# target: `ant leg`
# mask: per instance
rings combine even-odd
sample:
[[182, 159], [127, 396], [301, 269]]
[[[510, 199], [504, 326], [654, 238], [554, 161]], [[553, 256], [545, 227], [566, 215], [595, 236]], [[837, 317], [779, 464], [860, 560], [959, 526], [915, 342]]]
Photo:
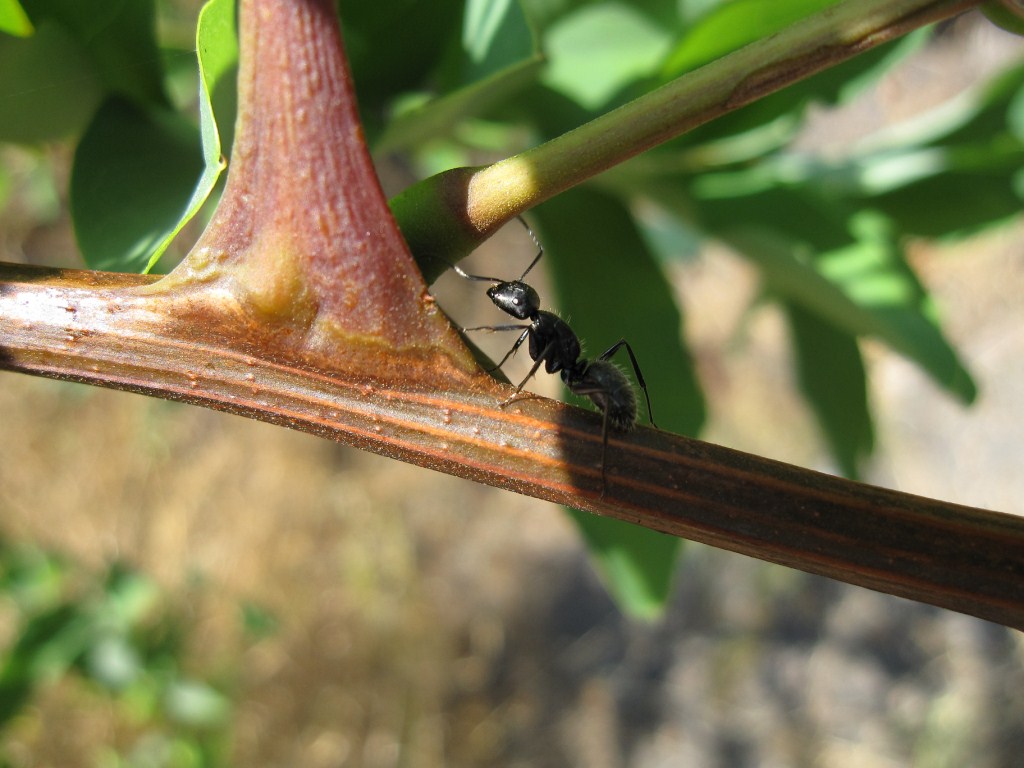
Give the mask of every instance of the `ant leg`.
[[607, 464], [606, 459], [608, 440], [608, 410], [606, 406], [603, 410], [602, 437], [601, 476], [601, 499], [605, 496], [607, 488], [606, 479], [606, 468]]
[[536, 373], [539, 368], [544, 362], [550, 352], [555, 346], [555, 342], [550, 342], [536, 359], [533, 365], [528, 373], [516, 388], [516, 390], [511, 396], [501, 403], [499, 407], [505, 407], [516, 399], [522, 392], [525, 385]]
[[464, 332], [473, 331], [479, 331], [498, 332], [523, 329], [521, 334], [512, 347], [505, 355], [499, 363], [488, 371], [490, 372], [500, 369], [509, 358], [516, 353], [518, 349], [523, 343], [528, 336], [531, 326], [511, 324], [512, 325], [474, 327], [460, 329]]
[[599, 356], [599, 360], [609, 360], [620, 348], [624, 346], [628, 352], [637, 381], [644, 394], [648, 409], [650, 424], [656, 428], [658, 428], [653, 418], [653, 414], [648, 390], [637, 360], [635, 355], [629, 343], [625, 339], [621, 339]]

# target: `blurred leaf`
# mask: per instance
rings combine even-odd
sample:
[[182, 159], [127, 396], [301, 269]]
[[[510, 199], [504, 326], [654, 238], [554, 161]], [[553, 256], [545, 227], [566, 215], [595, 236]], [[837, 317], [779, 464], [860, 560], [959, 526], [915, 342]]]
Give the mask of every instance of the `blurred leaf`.
[[414, 106], [398, 113], [390, 122], [374, 145], [375, 152], [390, 152], [422, 144], [432, 138], [451, 132], [454, 125], [468, 118], [483, 114], [491, 107], [506, 100], [515, 92], [535, 81], [541, 69], [543, 59], [517, 2], [489, 3], [471, 2], [468, 8], [463, 40], [468, 62], [464, 79], [467, 84], [433, 100], [421, 101]]
[[203, 169], [196, 129], [178, 114], [161, 111], [146, 112], [126, 102], [114, 98], [101, 108], [78, 146], [73, 165], [70, 194], [71, 212], [79, 247], [88, 266], [93, 269], [139, 271], [145, 268], [154, 249], [179, 226], [186, 204]]
[[13, 36], [26, 37], [33, 33], [33, 27], [27, 16], [17, 0], [0, 0], [0, 32]]
[[226, 719], [230, 711], [230, 703], [224, 696], [206, 684], [196, 681], [181, 680], [174, 683], [168, 689], [164, 703], [169, 717], [176, 722], [196, 728], [208, 728], [222, 724]]
[[1023, 151], [1003, 168], [987, 171], [941, 173], [866, 200], [892, 218], [903, 232], [937, 239], [964, 236], [1019, 215], [1024, 201], [1024, 190], [1019, 186], [1018, 175], [1024, 161]]
[[84, 661], [86, 670], [91, 677], [106, 688], [116, 691], [123, 690], [138, 680], [144, 671], [139, 654], [123, 634], [108, 633], [98, 638], [87, 650]]
[[859, 462], [870, 454], [873, 447], [873, 431], [867, 397], [866, 373], [856, 338], [812, 314], [798, 304], [783, 302], [791, 330], [797, 358], [797, 366], [801, 388], [813, 408], [841, 470], [848, 477], [857, 478]]
[[462, 37], [462, 45], [469, 64], [463, 75], [463, 81], [468, 83], [496, 74], [525, 60], [535, 58], [539, 49], [518, 0], [467, 0]]
[[595, 561], [603, 582], [621, 610], [637, 619], [652, 620], [660, 616], [670, 595], [676, 562], [682, 547], [681, 539], [617, 520], [571, 509], [566, 509], [582, 533], [586, 544]]
[[[1024, 36], [1024, 8], [1018, 0], [990, 0], [981, 5], [980, 11], [993, 23], [1006, 31], [1019, 36]], [[1013, 11], [1009, 6], [1016, 1], [1016, 6]]]
[[513, 66], [487, 79], [465, 87], [440, 98], [424, 102], [399, 112], [374, 143], [373, 150], [379, 153], [394, 152], [419, 146], [432, 139], [452, 132], [455, 125], [485, 112], [493, 105], [500, 103], [513, 93], [535, 81], [544, 61], [538, 57]]
[[518, 3], [513, 0], [467, 0], [463, 30], [463, 44], [472, 61], [478, 62], [485, 60], [492, 49], [511, 9], [518, 8]]
[[90, 60], [104, 90], [128, 97], [142, 104], [166, 105], [167, 101], [163, 89], [162, 57], [156, 42], [154, 0], [21, 0], [22, 6], [37, 27], [45, 20], [58, 24], [76, 41]]
[[20, 611], [33, 613], [49, 609], [58, 602], [65, 582], [66, 568], [60, 559], [33, 546], [11, 545], [5, 542], [0, 542], [0, 590], [16, 602]]
[[246, 601], [241, 604], [242, 624], [245, 633], [252, 638], [259, 639], [271, 636], [277, 632], [280, 626], [280, 621], [271, 611], [256, 603], [250, 601]]
[[[691, 359], [681, 340], [682, 320], [671, 289], [628, 212], [616, 199], [584, 187], [564, 193], [535, 210], [549, 262], [558, 290], [560, 309], [586, 346], [584, 354], [595, 357], [619, 339], [626, 338], [635, 351], [649, 389], [655, 420], [664, 428], [693, 435], [704, 420], [704, 404]], [[613, 593], [626, 611], [637, 616], [651, 616], [663, 603], [670, 589], [672, 569], [680, 546], [679, 540], [614, 520], [587, 515], [574, 516]], [[608, 449], [609, 475], [614, 473], [615, 451]], [[638, 398], [641, 415], [645, 410], [643, 398]], [[621, 366], [632, 375], [628, 361]]]
[[108, 628], [121, 632], [127, 632], [142, 621], [152, 610], [160, 596], [159, 589], [153, 581], [122, 563], [114, 563], [110, 568], [104, 585], [103, 598], [96, 611], [96, 617]]
[[6, 655], [3, 666], [0, 670], [0, 728], [4, 725], [24, 707], [38, 685], [52, 680], [62, 675], [86, 649], [88, 640], [88, 623], [76, 604], [63, 604], [32, 617]]
[[704, 199], [701, 209], [712, 232], [758, 264], [769, 290], [850, 334], [875, 336], [920, 366], [940, 385], [965, 402], [972, 402], [977, 393], [973, 381], [938, 326], [932, 303], [904, 258], [886, 218], [863, 211], [844, 220], [845, 209], [806, 190], [775, 189], [718, 200]]
[[0, 37], [0, 141], [31, 143], [60, 139], [80, 132], [93, 113], [101, 97], [101, 86], [85, 52], [64, 28], [49, 21], [43, 21], [30, 38]]
[[1024, 156], [1024, 64], [1002, 73], [984, 87], [976, 89], [908, 125], [900, 126], [880, 138], [881, 149], [859, 153], [850, 161], [856, 172], [848, 174], [858, 183], [859, 204], [884, 210], [902, 232], [938, 238], [963, 236], [1019, 214], [1024, 202], [1024, 192], [1018, 184]]
[[544, 46], [551, 62], [544, 80], [550, 87], [563, 93], [586, 108], [594, 109], [605, 103], [616, 93], [635, 80], [653, 73], [670, 45], [670, 35], [668, 31], [654, 24], [634, 9], [624, 4], [607, 2], [585, 6], [577, 12], [562, 19], [548, 30]]
[[736, 0], [719, 6], [688, 30], [665, 59], [662, 75], [667, 79], [688, 72], [759, 39], [772, 35], [799, 20], [837, 3], [840, 0], [789, 0], [782, 2], [775, 0]]
[[1012, 136], [1018, 140], [1024, 140], [1024, 135], [1014, 127], [1021, 125], [1015, 120], [1024, 88], [1024, 62], [1019, 62], [1000, 71], [987, 82], [970, 89], [941, 107], [920, 117], [912, 123], [916, 131], [911, 133], [911, 141], [916, 134], [922, 137], [918, 142], [933, 145], [955, 146], [972, 144], [987, 141], [1006, 134], [1009, 127]]
[[[184, 211], [176, 223], [152, 250], [145, 268], [146, 272], [150, 271], [182, 228], [197, 214], [209, 196], [226, 165], [217, 123], [233, 126], [236, 108], [237, 46], [234, 0], [210, 0], [200, 12], [197, 35], [197, 48], [200, 74], [199, 107], [203, 169], [190, 198], [184, 204]], [[215, 109], [214, 99], [218, 99], [219, 106]]]
[[461, 48], [460, 33], [465, 0], [434, 0], [428, 3], [417, 0], [394, 0], [384, 3], [369, 3], [364, 0], [339, 0], [339, 10], [347, 55], [354, 79], [362, 118], [369, 137], [375, 136], [393, 98], [402, 93], [436, 90], [439, 71], [447, 59], [457, 54], [461, 63]]

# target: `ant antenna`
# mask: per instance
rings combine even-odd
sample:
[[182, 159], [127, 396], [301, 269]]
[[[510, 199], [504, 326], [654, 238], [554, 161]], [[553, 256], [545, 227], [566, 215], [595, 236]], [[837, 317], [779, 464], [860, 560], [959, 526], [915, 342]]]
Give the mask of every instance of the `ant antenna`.
[[[518, 281], [522, 281], [525, 277], [539, 261], [544, 254], [544, 250], [538, 239], [526, 221], [520, 214], [515, 217], [524, 227], [538, 250], [536, 255], [523, 272]], [[503, 279], [489, 276], [469, 274], [457, 265], [443, 260], [460, 276], [466, 279], [477, 281], [490, 282], [496, 285], [509, 282]]]
[[525, 277], [539, 261], [544, 253], [543, 247], [525, 219], [520, 215], [515, 216], [526, 230], [538, 250], [537, 254], [527, 267], [518, 280], [522, 281]]

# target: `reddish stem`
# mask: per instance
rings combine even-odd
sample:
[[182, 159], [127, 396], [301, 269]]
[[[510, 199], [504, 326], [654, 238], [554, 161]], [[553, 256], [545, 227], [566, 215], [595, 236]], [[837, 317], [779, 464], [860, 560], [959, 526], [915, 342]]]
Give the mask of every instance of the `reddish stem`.
[[145, 277], [0, 266], [0, 368], [86, 382], [176, 399], [297, 428], [418, 464], [828, 576], [1024, 628], [1024, 519], [873, 488], [649, 429], [611, 437], [607, 493], [601, 494], [601, 419], [595, 414], [536, 397], [499, 409], [510, 390], [482, 372], [429, 298], [383, 200], [357, 123], [331, 0], [242, 0], [241, 101], [238, 134], [227, 190], [211, 225], [181, 267], [157, 283]]
[[363, 137], [332, 0], [242, 0], [240, 7], [240, 55], [238, 124], [226, 189], [212, 221], [184, 262], [146, 293], [175, 302], [186, 333], [215, 328], [229, 336], [242, 329], [249, 339], [274, 355], [305, 360], [321, 368], [404, 377], [409, 368], [402, 358], [431, 358], [437, 363], [433, 381], [446, 381], [452, 369], [467, 377], [478, 372], [471, 356], [432, 301], [386, 204]]
[[[65, 273], [0, 265], [0, 328], [5, 328], [0, 367], [152, 394], [236, 413], [305, 431], [455, 475], [632, 522], [653, 529], [1024, 629], [1024, 518], [965, 507], [868, 486], [650, 429], [610, 437], [607, 492], [602, 496], [600, 416], [543, 398], [527, 398], [503, 409], [497, 405], [510, 389], [489, 379], [452, 378], [445, 386], [418, 386], [402, 381], [326, 373], [292, 361], [267, 359], [259, 348], [247, 351], [232, 340], [183, 338], [160, 305], [154, 307], [148, 296], [125, 288], [148, 278], [80, 272]], [[412, 383], [434, 375], [428, 368], [409, 372]]]

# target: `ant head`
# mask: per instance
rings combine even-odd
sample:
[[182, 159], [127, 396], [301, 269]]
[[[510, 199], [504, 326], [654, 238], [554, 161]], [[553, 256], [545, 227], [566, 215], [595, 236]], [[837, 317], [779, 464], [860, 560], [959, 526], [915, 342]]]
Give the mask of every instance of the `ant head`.
[[536, 314], [540, 306], [540, 298], [536, 291], [530, 286], [520, 280], [501, 282], [487, 290], [487, 294], [498, 308], [517, 319], [527, 319]]

